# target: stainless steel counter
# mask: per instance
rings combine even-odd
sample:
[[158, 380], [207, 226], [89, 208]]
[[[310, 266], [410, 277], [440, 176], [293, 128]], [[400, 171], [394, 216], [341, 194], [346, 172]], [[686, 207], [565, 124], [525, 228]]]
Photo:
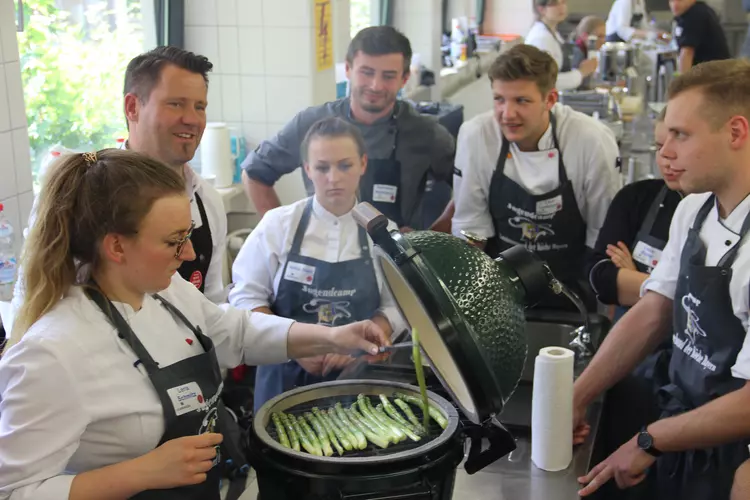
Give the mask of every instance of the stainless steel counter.
[[571, 464], [565, 471], [549, 472], [538, 469], [531, 460], [531, 443], [529, 437], [518, 437], [516, 440], [518, 448], [510, 454], [487, 467], [475, 475], [461, 475], [457, 481], [454, 498], [471, 498], [475, 500], [490, 498], [498, 500], [571, 500], [579, 498], [577, 493], [580, 488], [577, 478], [586, 474], [591, 466], [596, 465], [590, 463], [600, 420], [602, 404], [600, 400], [590, 406], [587, 418], [591, 426], [591, 433], [585, 443], [575, 448]]

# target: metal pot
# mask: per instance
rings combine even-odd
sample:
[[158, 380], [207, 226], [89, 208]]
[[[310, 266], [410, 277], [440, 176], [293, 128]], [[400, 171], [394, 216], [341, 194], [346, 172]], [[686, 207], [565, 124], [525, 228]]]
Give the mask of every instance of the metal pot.
[[622, 42], [606, 42], [599, 50], [599, 60], [598, 71], [602, 80], [613, 83], [625, 79], [626, 73], [626, 69], [636, 67], [638, 54], [635, 46]]

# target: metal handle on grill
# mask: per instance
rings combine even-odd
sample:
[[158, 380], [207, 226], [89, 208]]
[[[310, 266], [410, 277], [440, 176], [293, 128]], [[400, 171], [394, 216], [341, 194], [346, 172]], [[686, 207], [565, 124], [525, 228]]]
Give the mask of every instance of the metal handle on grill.
[[353, 494], [349, 495], [345, 494], [340, 495], [342, 500], [430, 500], [433, 498], [433, 494], [431, 490], [423, 486], [422, 485], [423, 490], [412, 492], [405, 492], [401, 493], [395, 492], [367, 493]]
[[356, 222], [370, 233], [388, 225], [388, 218], [379, 211], [368, 202], [361, 202], [354, 207], [352, 214]]
[[[469, 437], [471, 442], [469, 454], [464, 465], [465, 470], [470, 476], [515, 450], [517, 446], [515, 440], [510, 432], [498, 422], [493, 419], [492, 423], [479, 427], [470, 426], [464, 429], [464, 433]], [[489, 447], [484, 451], [482, 451], [483, 438], [489, 439]]]

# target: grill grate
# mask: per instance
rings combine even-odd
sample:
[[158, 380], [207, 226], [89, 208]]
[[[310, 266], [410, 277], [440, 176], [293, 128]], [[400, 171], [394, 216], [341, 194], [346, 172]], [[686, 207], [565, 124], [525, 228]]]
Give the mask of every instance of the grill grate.
[[[419, 441], [414, 441], [407, 439], [399, 443], [391, 444], [385, 450], [367, 441], [368, 446], [363, 450], [357, 450], [345, 451], [342, 458], [368, 457], [385, 456], [418, 448], [432, 441], [444, 431], [434, 420], [430, 419], [428, 434]], [[337, 403], [341, 403], [346, 408], [350, 407], [357, 400], [356, 396], [341, 396], [321, 398], [295, 406], [284, 411], [287, 415], [302, 416], [306, 412], [310, 412], [313, 407], [321, 409], [329, 409]], [[271, 419], [266, 430], [274, 441], [278, 442], [278, 435]], [[422, 421], [422, 411], [415, 406], [410, 404], [411, 409], [420, 422]], [[367, 396], [375, 407], [381, 403], [379, 398]], [[334, 453], [333, 457], [338, 457], [338, 453]], [[406, 417], [399, 408], [399, 413]]]

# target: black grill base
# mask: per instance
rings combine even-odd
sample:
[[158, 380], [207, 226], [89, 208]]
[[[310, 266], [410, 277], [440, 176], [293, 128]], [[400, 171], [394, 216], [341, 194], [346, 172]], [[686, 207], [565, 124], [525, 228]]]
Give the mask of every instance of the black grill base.
[[443, 445], [428, 453], [405, 459], [375, 464], [362, 465], [346, 464], [339, 465], [312, 463], [282, 454], [263, 446], [258, 440], [251, 438], [250, 448], [251, 464], [256, 471], [260, 500], [451, 500], [454, 490], [456, 471], [465, 454], [462, 434], [458, 432]]

